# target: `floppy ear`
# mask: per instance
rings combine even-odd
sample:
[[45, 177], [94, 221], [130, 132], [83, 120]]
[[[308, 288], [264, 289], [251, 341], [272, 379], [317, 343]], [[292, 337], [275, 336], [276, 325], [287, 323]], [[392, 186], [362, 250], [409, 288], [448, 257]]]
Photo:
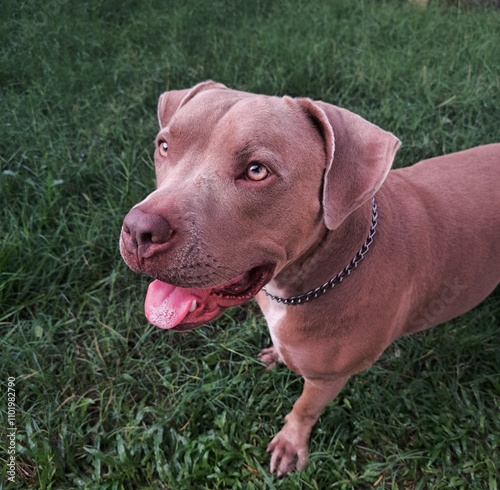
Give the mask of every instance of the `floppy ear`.
[[319, 101], [313, 101], [309, 99], [297, 99], [313, 120], [320, 131], [324, 140], [326, 153], [326, 166], [323, 185], [323, 203], [325, 224], [329, 230], [337, 229], [346, 217], [374, 195], [385, 179], [391, 167], [396, 152], [400, 145], [398, 138], [350, 111]]
[[179, 90], [174, 90], [165, 92], [160, 96], [158, 104], [158, 118], [160, 129], [164, 128], [169, 122], [176, 111], [191, 99], [198, 93], [205, 90], [217, 88], [227, 88], [223, 85], [210, 80], [208, 81], [202, 82], [189, 89]]

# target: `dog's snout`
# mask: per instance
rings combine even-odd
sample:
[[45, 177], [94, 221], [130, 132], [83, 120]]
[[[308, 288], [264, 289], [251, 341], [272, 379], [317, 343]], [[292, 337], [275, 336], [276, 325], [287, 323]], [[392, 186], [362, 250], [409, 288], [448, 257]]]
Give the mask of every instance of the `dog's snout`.
[[146, 258], [163, 249], [165, 244], [169, 241], [173, 234], [173, 230], [168, 222], [163, 216], [153, 213], [145, 212], [138, 208], [134, 208], [124, 217], [122, 234], [125, 245], [129, 251], [137, 254], [139, 258]]

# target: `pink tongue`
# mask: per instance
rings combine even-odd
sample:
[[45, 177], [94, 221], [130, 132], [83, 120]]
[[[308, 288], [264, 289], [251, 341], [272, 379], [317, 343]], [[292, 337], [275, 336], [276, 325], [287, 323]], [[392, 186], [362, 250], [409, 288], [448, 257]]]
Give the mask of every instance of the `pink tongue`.
[[170, 285], [156, 279], [149, 285], [145, 301], [145, 314], [150, 323], [162, 329], [169, 329], [178, 325], [185, 319], [193, 305], [193, 301], [197, 301], [197, 305], [209, 295], [209, 290], [186, 289]]

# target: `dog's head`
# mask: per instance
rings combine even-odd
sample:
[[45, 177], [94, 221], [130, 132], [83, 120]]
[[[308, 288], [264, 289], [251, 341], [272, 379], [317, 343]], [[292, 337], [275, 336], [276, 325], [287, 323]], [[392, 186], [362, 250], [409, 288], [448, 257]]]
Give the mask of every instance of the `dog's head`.
[[306, 251], [325, 229], [336, 229], [351, 212], [372, 197], [387, 175], [399, 143], [395, 137], [352, 113], [327, 104], [306, 99], [278, 98], [231, 90], [215, 82], [204, 82], [191, 89], [166, 92], [160, 98], [158, 109], [160, 128], [156, 141], [155, 157], [157, 189], [128, 213], [122, 227], [120, 247], [123, 258], [135, 272], [148, 274], [156, 279], [149, 287], [145, 307], [148, 320], [162, 328], [188, 329], [209, 321], [221, 314], [227, 307], [247, 302], [276, 274]]

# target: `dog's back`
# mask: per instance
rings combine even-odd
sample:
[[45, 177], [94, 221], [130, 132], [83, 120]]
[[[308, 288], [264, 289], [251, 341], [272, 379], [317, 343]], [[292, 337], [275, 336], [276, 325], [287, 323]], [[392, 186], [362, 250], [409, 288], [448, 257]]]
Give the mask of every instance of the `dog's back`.
[[[391, 172], [383, 188], [395, 219], [401, 210], [407, 225], [399, 229], [399, 233], [408, 233], [406, 240], [414, 242], [409, 245], [410, 252], [418, 247], [418, 252], [423, 258], [412, 280], [421, 281], [425, 285], [416, 305], [417, 315], [410, 315], [410, 322], [404, 329], [405, 334], [438, 324], [462, 314], [482, 301], [500, 282], [500, 144], [491, 144], [448, 155], [428, 159], [409, 167]], [[446, 284], [429, 282], [429, 277], [444, 277], [451, 278]]]

